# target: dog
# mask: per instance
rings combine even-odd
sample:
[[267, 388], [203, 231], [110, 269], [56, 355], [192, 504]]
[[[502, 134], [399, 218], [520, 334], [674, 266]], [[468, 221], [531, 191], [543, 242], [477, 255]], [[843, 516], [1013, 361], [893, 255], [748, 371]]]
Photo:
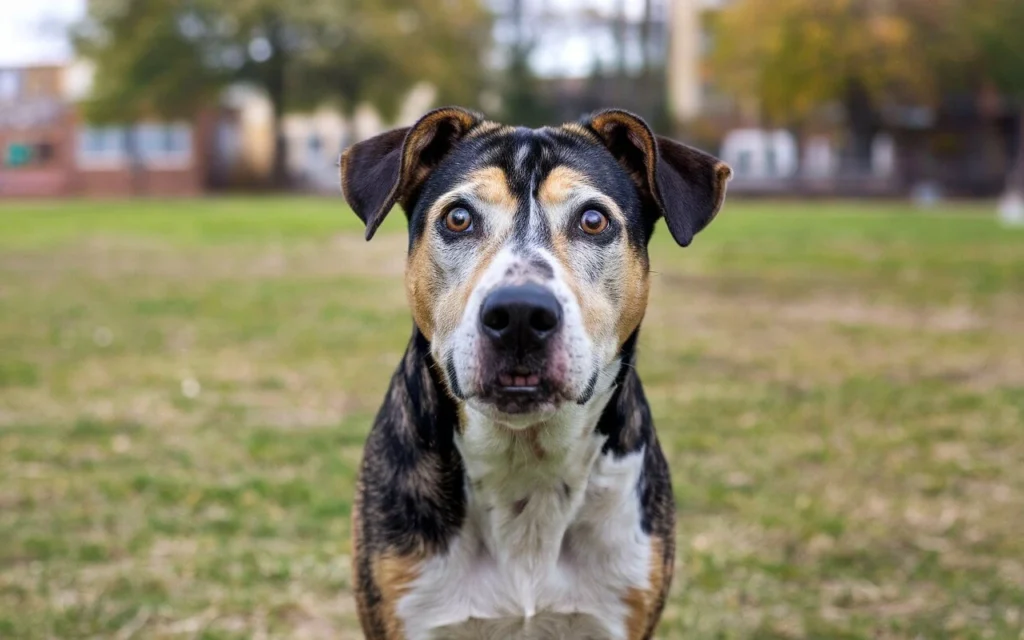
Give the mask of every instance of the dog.
[[414, 322], [413, 334], [366, 441], [352, 517], [353, 581], [361, 627], [370, 640], [651, 639], [673, 578], [675, 509], [670, 477], [636, 367], [637, 336], [649, 297], [648, 246], [657, 221], [663, 217], [674, 240], [683, 247], [717, 215], [724, 201], [731, 168], [710, 155], [653, 133], [640, 117], [622, 110], [603, 110], [572, 124], [534, 129], [502, 125], [461, 107], [430, 111], [411, 127], [392, 130], [347, 148], [339, 164], [344, 198], [364, 223], [368, 241], [396, 203], [406, 212], [409, 236], [405, 286]]

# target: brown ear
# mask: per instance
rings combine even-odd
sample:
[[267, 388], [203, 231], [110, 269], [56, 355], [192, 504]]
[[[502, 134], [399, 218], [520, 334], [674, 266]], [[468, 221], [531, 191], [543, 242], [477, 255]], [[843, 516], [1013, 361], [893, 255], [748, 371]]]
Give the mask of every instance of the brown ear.
[[645, 122], [634, 114], [621, 110], [606, 110], [592, 115], [582, 123], [599, 136], [609, 150], [632, 176], [642, 194], [653, 202], [659, 215], [664, 217], [670, 232], [679, 245], [688, 246], [696, 234], [708, 225], [720, 209], [725, 199], [726, 185], [733, 172], [727, 165], [711, 155], [661, 136], [655, 136]]
[[392, 130], [351, 146], [341, 155], [340, 174], [343, 193], [348, 203], [366, 226], [365, 238], [370, 240], [390, 210], [398, 203], [408, 212], [425, 180], [430, 173], [458, 141], [482, 119], [480, 115], [458, 107], [446, 107], [429, 112], [411, 127]]

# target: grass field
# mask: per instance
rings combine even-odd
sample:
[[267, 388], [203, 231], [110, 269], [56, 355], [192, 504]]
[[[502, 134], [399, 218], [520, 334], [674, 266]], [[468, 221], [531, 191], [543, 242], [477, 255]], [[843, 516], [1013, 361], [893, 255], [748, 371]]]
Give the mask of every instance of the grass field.
[[[227, 199], [168, 203], [0, 204], [0, 638], [359, 638], [350, 591], [348, 516], [362, 441], [411, 329], [401, 283], [405, 242], [400, 214], [369, 244], [339, 199]], [[652, 245], [653, 297], [641, 339], [640, 368], [673, 472], [680, 513], [677, 578], [659, 638], [1024, 638], [1024, 232], [1000, 229], [988, 206], [960, 207], [924, 214], [894, 205], [734, 203], [689, 250], [677, 249], [663, 228]]]

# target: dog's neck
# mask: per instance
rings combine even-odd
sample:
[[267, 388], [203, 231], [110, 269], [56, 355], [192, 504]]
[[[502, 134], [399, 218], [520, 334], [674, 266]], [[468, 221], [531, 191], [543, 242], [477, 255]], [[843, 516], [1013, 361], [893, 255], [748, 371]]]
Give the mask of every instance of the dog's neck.
[[[562, 534], [528, 527], [517, 534], [515, 523], [548, 522], [564, 531], [579, 515], [593, 470], [600, 459], [617, 460], [639, 451], [653, 438], [649, 411], [635, 369], [636, 333], [624, 345], [610, 374], [614, 380], [584, 405], [566, 406], [549, 421], [514, 432], [453, 399], [444, 383], [442, 374], [430, 351], [430, 342], [416, 329], [390, 387], [386, 413], [377, 418], [390, 423], [396, 445], [408, 456], [430, 457], [430, 466], [443, 471], [443, 481], [432, 498], [446, 505], [445, 516], [452, 519], [438, 530], [452, 530], [455, 521], [469, 518], [482, 543], [498, 556], [530, 551], [539, 561], [557, 554]], [[431, 541], [446, 546], [446, 540], [439, 539]]]
[[523, 429], [513, 430], [485, 416], [468, 406], [463, 409], [461, 425], [454, 438], [463, 459], [467, 480], [467, 512], [472, 532], [500, 565], [531, 571], [531, 565], [553, 565], [559, 556], [562, 542], [569, 527], [578, 518], [585, 499], [585, 490], [606, 438], [595, 431], [599, 417], [613, 390], [598, 393], [584, 405], [564, 405], [554, 417]]

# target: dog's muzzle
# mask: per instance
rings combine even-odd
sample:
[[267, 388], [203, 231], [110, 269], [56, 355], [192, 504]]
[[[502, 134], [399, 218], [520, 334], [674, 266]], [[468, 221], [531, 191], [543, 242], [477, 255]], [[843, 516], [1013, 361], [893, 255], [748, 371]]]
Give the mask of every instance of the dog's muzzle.
[[487, 361], [485, 390], [482, 395], [500, 410], [509, 413], [529, 412], [546, 401], [552, 401], [561, 389], [562, 381], [552, 370], [551, 354], [563, 323], [563, 309], [553, 292], [547, 287], [534, 283], [501, 286], [488, 294], [481, 305], [479, 317], [479, 330], [486, 343]]

